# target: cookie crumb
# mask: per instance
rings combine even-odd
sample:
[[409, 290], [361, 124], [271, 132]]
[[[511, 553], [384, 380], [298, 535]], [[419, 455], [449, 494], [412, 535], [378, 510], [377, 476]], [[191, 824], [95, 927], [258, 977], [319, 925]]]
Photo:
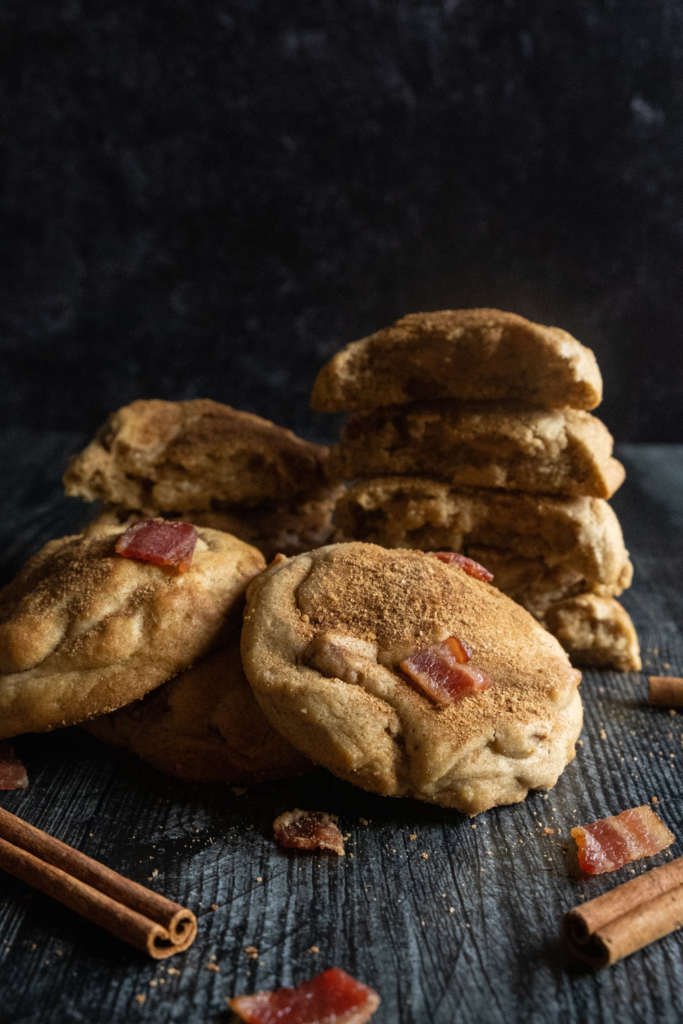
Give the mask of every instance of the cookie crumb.
[[428, 860], [430, 855], [427, 851], [423, 851], [422, 853], [421, 851], [420, 857], [424, 860]]
[[212, 903], [210, 906], [210, 910], [214, 912], [218, 910], [220, 906], [216, 903]]
[[216, 973], [220, 973], [220, 968], [218, 964], [214, 962], [210, 962], [206, 964], [206, 969], [212, 972]]
[[413, 832], [408, 835], [408, 839], [411, 841], [416, 841], [417, 839], [417, 833]]
[[651, 803], [656, 806], [660, 803], [659, 799], [656, 795], [652, 795], [654, 796], [651, 796]]
[[543, 833], [546, 835], [552, 835], [556, 834], [556, 829], [553, 828], [546, 825], [543, 829]]
[[235, 797], [240, 797], [246, 795], [247, 790], [245, 787], [237, 786], [231, 786], [231, 791]]
[[314, 955], [319, 954], [320, 950], [320, 948], [316, 945], [311, 945], [308, 950], [309, 953]]
[[364, 827], [366, 827], [370, 824], [370, 820], [364, 817], [360, 817], [358, 820], [360, 825]]
[[251, 945], [244, 947], [244, 951], [250, 959], [255, 960], [259, 958], [259, 952], [258, 947]]
[[258, 883], [262, 883], [263, 881], [263, 876], [260, 875], [255, 877], [255, 881]]
[[140, 993], [135, 995], [134, 999], [139, 1005], [143, 1005], [146, 1001], [146, 995], [142, 993]]
[[607, 734], [605, 729], [601, 728], [599, 731], [598, 735], [601, 740], [606, 740], [607, 738]]

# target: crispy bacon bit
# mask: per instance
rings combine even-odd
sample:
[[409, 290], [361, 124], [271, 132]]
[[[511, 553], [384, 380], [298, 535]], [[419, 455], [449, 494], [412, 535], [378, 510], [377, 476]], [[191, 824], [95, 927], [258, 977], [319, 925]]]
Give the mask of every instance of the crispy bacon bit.
[[7, 791], [28, 788], [28, 778], [25, 766], [16, 756], [13, 748], [10, 744], [2, 742], [0, 746], [0, 790]]
[[160, 519], [142, 520], [132, 525], [119, 537], [115, 546], [116, 553], [124, 557], [151, 563], [162, 567], [174, 569], [178, 573], [184, 573], [190, 568], [197, 539], [197, 532], [193, 524], [177, 521], [167, 521]]
[[246, 1024], [365, 1024], [375, 1012], [380, 1002], [378, 994], [371, 988], [357, 981], [340, 968], [331, 968], [294, 988], [283, 988], [270, 992], [259, 992], [250, 996], [239, 996], [229, 1000], [230, 1009]]
[[630, 862], [654, 855], [672, 844], [676, 838], [647, 804], [625, 811], [615, 816], [608, 817], [587, 825], [577, 826], [570, 831], [575, 843], [578, 867], [584, 874], [593, 875], [614, 871]]
[[343, 838], [334, 818], [326, 812], [295, 810], [280, 814], [273, 822], [274, 835], [277, 843], [283, 847], [308, 851], [319, 850], [331, 851], [340, 856], [345, 855]]
[[478, 562], [459, 553], [450, 551], [437, 551], [432, 553], [441, 561], [447, 564], [454, 564], [459, 566], [469, 575], [484, 582], [491, 583], [494, 577], [492, 573]]
[[449, 705], [466, 696], [484, 691], [491, 686], [491, 680], [482, 670], [468, 664], [471, 654], [469, 648], [453, 635], [443, 642], [416, 652], [401, 662], [399, 666], [402, 672], [428, 697], [441, 706]]

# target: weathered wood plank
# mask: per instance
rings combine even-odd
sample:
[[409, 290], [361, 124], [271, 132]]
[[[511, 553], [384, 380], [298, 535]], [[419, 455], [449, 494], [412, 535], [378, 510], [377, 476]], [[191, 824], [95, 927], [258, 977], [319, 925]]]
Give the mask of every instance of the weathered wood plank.
[[[586, 672], [583, 688], [586, 722], [580, 754], [551, 794], [534, 794], [521, 806], [495, 810], [470, 822], [459, 815], [407, 801], [383, 800], [355, 790], [320, 771], [295, 782], [260, 787], [240, 796], [225, 788], [179, 784], [73, 730], [19, 741], [32, 778], [29, 791], [1, 796], [3, 805], [139, 880], [191, 905], [201, 917], [198, 942], [185, 956], [161, 965], [150, 963], [13, 880], [0, 876], [0, 1020], [5, 1024], [148, 1021], [173, 1024], [226, 1020], [225, 998], [233, 993], [298, 981], [327, 965], [338, 964], [378, 988], [384, 998], [377, 1024], [529, 1021], [672, 1022], [681, 1020], [683, 936], [670, 937], [598, 976], [569, 970], [557, 937], [563, 911], [641, 870], [633, 866], [613, 876], [575, 884], [568, 878], [564, 845], [570, 826], [658, 796], [660, 813], [678, 836], [683, 836], [683, 716], [645, 707], [643, 676]], [[680, 532], [683, 504], [683, 448], [630, 446], [622, 450], [630, 481], [615, 501], [636, 566], [636, 584], [625, 598], [642, 636], [646, 671], [682, 673], [683, 549]], [[1, 576], [5, 580], [44, 540], [77, 527], [85, 517], [81, 506], [60, 496], [59, 481], [65, 456], [79, 440], [69, 435], [34, 436], [22, 432], [0, 442], [5, 488], [0, 496]], [[277, 812], [297, 804], [338, 812], [351, 835], [348, 858], [301, 857], [278, 850], [270, 840], [270, 823]], [[680, 841], [656, 863], [683, 852]], [[260, 950], [257, 960], [243, 952], [251, 944]], [[207, 969], [212, 956], [221, 970]]]

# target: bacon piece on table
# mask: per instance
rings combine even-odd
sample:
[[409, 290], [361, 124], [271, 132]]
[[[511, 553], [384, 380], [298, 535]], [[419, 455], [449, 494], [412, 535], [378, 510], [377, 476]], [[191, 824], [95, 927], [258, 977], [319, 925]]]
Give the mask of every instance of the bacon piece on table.
[[343, 838], [334, 818], [326, 812], [295, 810], [280, 814], [273, 822], [274, 835], [277, 843], [283, 847], [308, 851], [321, 850], [333, 852], [340, 856], [345, 855]]
[[6, 791], [28, 788], [28, 778], [25, 766], [16, 756], [13, 748], [10, 744], [2, 742], [0, 746], [0, 790]]
[[461, 568], [469, 575], [484, 582], [491, 583], [494, 577], [492, 573], [479, 563], [472, 559], [459, 553], [451, 551], [437, 551], [432, 553], [441, 561], [447, 564], [453, 564], [457, 565]]
[[179, 573], [185, 572], [190, 568], [198, 533], [192, 524], [178, 521], [167, 521], [160, 519], [148, 519], [131, 525], [118, 539], [115, 546], [116, 553], [122, 556], [172, 569]]
[[584, 874], [593, 875], [614, 871], [630, 862], [654, 855], [672, 844], [676, 838], [647, 804], [626, 810], [615, 816], [604, 818], [590, 824], [576, 827], [571, 830], [571, 835], [575, 842], [578, 866]]
[[294, 988], [283, 988], [270, 992], [261, 992], [248, 996], [238, 996], [228, 1001], [234, 1013], [246, 1024], [366, 1024], [377, 1008], [380, 1001], [378, 994], [371, 988], [357, 981], [340, 968], [331, 968]]
[[439, 705], [446, 706], [465, 696], [481, 692], [489, 688], [492, 682], [483, 671], [466, 663], [470, 661], [471, 653], [467, 646], [454, 635], [442, 642], [416, 652], [401, 662], [399, 666], [402, 672], [428, 697]]

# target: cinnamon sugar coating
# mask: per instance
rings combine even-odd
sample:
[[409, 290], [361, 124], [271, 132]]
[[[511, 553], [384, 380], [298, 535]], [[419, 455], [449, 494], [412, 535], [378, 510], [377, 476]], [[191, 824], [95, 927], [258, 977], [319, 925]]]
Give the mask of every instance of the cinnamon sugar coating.
[[312, 407], [322, 412], [353, 411], [438, 398], [455, 398], [467, 400], [511, 400], [542, 408], [571, 407], [579, 409], [594, 409], [602, 399], [602, 379], [593, 353], [564, 330], [537, 324], [513, 313], [492, 309], [461, 309], [408, 314], [391, 325], [338, 351], [319, 372], [312, 394]]
[[287, 777], [304, 771], [309, 763], [272, 729], [256, 702], [242, 669], [239, 648], [239, 629], [232, 628], [226, 643], [144, 698], [108, 715], [91, 720], [86, 726], [87, 730], [103, 741], [129, 750], [164, 772], [184, 779], [248, 784]]
[[[410, 796], [475, 814], [493, 806], [522, 800], [530, 788], [550, 788], [573, 756], [582, 716], [577, 687], [580, 677], [559, 645], [528, 613], [491, 586], [430, 555], [415, 551], [383, 549], [368, 543], [337, 544], [282, 561], [251, 582], [242, 637], [242, 662], [257, 699], [273, 726], [306, 756], [360, 787], [385, 795]], [[472, 662], [492, 678], [491, 688], [441, 709], [417, 692], [397, 669], [400, 661], [415, 651], [441, 641], [453, 634], [472, 649]]]
[[187, 518], [186, 512], [215, 512], [232, 505], [252, 506], [264, 501], [281, 502], [324, 486], [324, 465], [328, 449], [296, 437], [292, 432], [258, 416], [206, 399], [184, 401], [138, 400], [112, 414], [91, 443], [72, 460], [63, 478], [67, 494], [146, 514], [170, 514]]
[[77, 535], [51, 541], [28, 562], [13, 581], [0, 591], [0, 739], [31, 731], [45, 731], [112, 711], [146, 694], [187, 667], [218, 643], [226, 616], [251, 579], [264, 565], [262, 554], [232, 536], [200, 527], [191, 565], [187, 572], [176, 575], [156, 566], [115, 555], [114, 546], [123, 529], [112, 527], [91, 536]]
[[571, 409], [533, 410], [509, 404], [491, 406], [484, 403], [466, 405], [446, 400], [382, 408], [352, 417], [343, 428], [340, 441], [330, 452], [329, 473], [338, 479], [410, 474], [435, 477], [453, 485], [514, 490], [560, 495], [587, 495], [609, 498], [624, 481], [624, 467], [612, 457], [613, 439], [603, 423], [586, 412]]

